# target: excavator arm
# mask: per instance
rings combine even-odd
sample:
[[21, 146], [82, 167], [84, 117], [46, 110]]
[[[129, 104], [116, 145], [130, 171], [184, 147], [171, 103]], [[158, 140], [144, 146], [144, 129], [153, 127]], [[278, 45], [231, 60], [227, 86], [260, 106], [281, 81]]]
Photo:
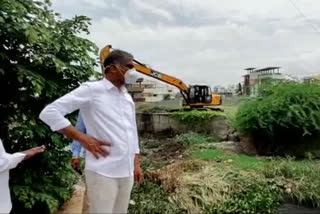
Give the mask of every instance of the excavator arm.
[[143, 74], [159, 80], [176, 87], [182, 91], [186, 93], [188, 93], [188, 87], [183, 81], [179, 79], [168, 75], [160, 72], [148, 67], [145, 65], [135, 60], [134, 61], [134, 66], [136, 70], [137, 71]]
[[136, 70], [137, 71], [143, 74], [159, 80], [176, 87], [179, 89], [183, 97], [187, 104], [189, 104], [189, 89], [187, 85], [182, 81], [179, 79], [160, 72], [153, 69], [141, 63], [136, 60], [134, 60], [134, 66]]

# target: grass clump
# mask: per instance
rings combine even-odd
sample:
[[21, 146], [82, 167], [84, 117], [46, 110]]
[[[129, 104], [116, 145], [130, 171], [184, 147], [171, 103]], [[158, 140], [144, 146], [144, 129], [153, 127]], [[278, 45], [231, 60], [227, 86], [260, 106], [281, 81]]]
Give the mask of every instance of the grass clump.
[[216, 137], [212, 136], [208, 136], [196, 133], [190, 132], [188, 133], [187, 133], [176, 136], [176, 140], [181, 144], [186, 146], [195, 145], [206, 143], [212, 143], [217, 142], [217, 141]]
[[276, 188], [272, 188], [272, 183], [262, 177], [258, 176], [241, 173], [231, 173], [224, 179], [230, 184], [229, 187], [228, 192], [225, 193], [225, 199], [219, 203], [213, 205], [208, 207], [207, 210], [211, 213], [275, 213], [280, 206], [282, 201], [282, 194], [280, 190]]
[[166, 113], [170, 112], [171, 108], [167, 107], [157, 106], [149, 104], [142, 104], [138, 106], [137, 107], [136, 111], [140, 113]]
[[133, 214], [148, 213], [152, 214], [159, 213], [182, 213], [186, 212], [175, 204], [169, 201], [169, 194], [164, 191], [158, 184], [152, 182], [145, 179], [141, 185], [134, 185], [131, 196], [131, 200], [134, 202], [129, 205], [129, 213]]
[[179, 179], [180, 183], [175, 192], [171, 197], [174, 202], [190, 213], [272, 213], [277, 210], [281, 203], [281, 192], [275, 188], [270, 188], [270, 182], [260, 175], [256, 173], [252, 172], [235, 170], [231, 165], [224, 165], [222, 168], [219, 164], [211, 162], [206, 164], [196, 172], [184, 173], [182, 177]]
[[282, 178], [286, 180], [285, 184], [282, 187], [283, 191], [287, 198], [291, 200], [297, 204], [316, 208], [320, 207], [320, 168], [319, 161], [305, 160], [296, 160], [292, 158], [279, 158], [273, 159], [267, 163], [262, 173], [268, 178], [277, 179]]
[[175, 112], [171, 115], [180, 122], [192, 126], [200, 122], [208, 121], [215, 117], [226, 117], [224, 113], [215, 111], [201, 111], [194, 110], [190, 111], [181, 111]]

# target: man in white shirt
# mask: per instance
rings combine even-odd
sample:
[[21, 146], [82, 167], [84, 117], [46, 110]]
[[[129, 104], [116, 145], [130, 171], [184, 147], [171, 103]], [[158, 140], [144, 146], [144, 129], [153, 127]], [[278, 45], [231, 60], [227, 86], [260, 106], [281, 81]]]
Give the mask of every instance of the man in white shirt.
[[[135, 106], [130, 96], [124, 86], [127, 73], [132, 71], [133, 67], [133, 56], [126, 52], [119, 50], [113, 50], [104, 61], [104, 78], [98, 81], [85, 83], [76, 89], [58, 99], [44, 108], [40, 115], [40, 119], [44, 121], [53, 131], [57, 131], [72, 139], [80, 142], [87, 150], [85, 171], [87, 188], [90, 206], [89, 213], [126, 213], [128, 208], [133, 181], [134, 176], [138, 182], [141, 182], [142, 176], [139, 159], [139, 151], [138, 138], [135, 115]], [[86, 128], [87, 134], [79, 132], [64, 116], [78, 109], [80, 109], [80, 113]]]
[[18, 152], [13, 154], [6, 153], [1, 140], [0, 138], [0, 194], [0, 213], [9, 213], [11, 210], [12, 206], [9, 187], [9, 170], [15, 168], [22, 160], [27, 159], [37, 154], [41, 153], [45, 150], [45, 146], [35, 147], [26, 151], [22, 152]]

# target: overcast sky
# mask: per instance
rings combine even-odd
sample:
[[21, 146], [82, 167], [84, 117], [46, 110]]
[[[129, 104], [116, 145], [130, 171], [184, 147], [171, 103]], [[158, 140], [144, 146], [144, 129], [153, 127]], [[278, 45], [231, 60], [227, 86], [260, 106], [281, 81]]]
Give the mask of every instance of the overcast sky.
[[297, 9], [287, 0], [148, 0], [53, 0], [53, 9], [66, 18], [76, 15], [86, 15], [92, 19], [91, 34], [87, 37], [101, 48], [107, 44], [112, 44], [114, 48], [122, 49], [132, 53], [136, 59], [149, 65], [157, 70], [179, 78], [190, 84], [227, 85], [241, 82], [245, 67], [253, 67], [280, 66], [283, 73], [299, 76], [315, 74], [320, 72], [320, 0], [291, 0], [307, 18], [303, 17]]

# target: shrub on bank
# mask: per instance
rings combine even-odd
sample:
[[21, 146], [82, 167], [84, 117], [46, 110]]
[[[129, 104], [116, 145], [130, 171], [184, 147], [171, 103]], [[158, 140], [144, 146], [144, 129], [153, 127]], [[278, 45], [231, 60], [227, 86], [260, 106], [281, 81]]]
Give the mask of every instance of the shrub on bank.
[[320, 86], [315, 84], [282, 83], [275, 85], [269, 85], [260, 91], [260, 95], [254, 100], [248, 102], [240, 106], [234, 122], [237, 129], [246, 133], [251, 133], [259, 151], [263, 153], [285, 153], [298, 145], [304, 144], [306, 145], [316, 141], [319, 135], [320, 125]]

